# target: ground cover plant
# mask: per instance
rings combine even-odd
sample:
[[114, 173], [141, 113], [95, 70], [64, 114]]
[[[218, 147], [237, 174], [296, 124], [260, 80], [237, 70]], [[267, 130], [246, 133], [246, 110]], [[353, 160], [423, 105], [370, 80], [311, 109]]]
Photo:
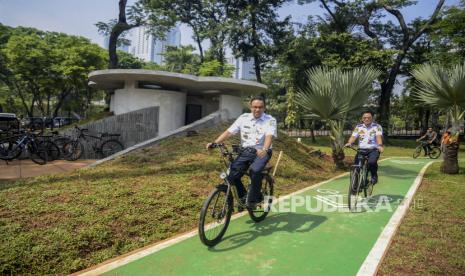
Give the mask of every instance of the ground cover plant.
[[[138, 248], [196, 228], [201, 204], [209, 192], [219, 181], [220, 164], [218, 151], [207, 152], [203, 147], [226, 128], [226, 124], [216, 128], [201, 131], [198, 136], [172, 138], [156, 146], [138, 151], [92, 169], [83, 169], [67, 174], [58, 174], [16, 181], [0, 182], [0, 274], [65, 274], [77, 271]], [[335, 170], [330, 159], [311, 157], [308, 153], [311, 149], [281, 134], [274, 144], [274, 155], [271, 162], [275, 163], [280, 149], [284, 152], [276, 177], [276, 195], [283, 195], [329, 178], [342, 172]]]

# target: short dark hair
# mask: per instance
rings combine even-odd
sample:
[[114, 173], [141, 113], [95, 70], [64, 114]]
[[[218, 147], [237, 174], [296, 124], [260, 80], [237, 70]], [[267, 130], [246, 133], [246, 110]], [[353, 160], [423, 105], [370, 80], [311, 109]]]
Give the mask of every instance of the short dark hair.
[[264, 106], [266, 106], [266, 102], [264, 97], [260, 95], [255, 95], [257, 96], [253, 96], [250, 100], [249, 103], [251, 104], [253, 101], [258, 100], [263, 102], [264, 104]]
[[361, 113], [362, 118], [364, 114], [369, 113], [370, 113], [373, 118], [374, 116], [374, 112], [370, 110], [366, 110]]

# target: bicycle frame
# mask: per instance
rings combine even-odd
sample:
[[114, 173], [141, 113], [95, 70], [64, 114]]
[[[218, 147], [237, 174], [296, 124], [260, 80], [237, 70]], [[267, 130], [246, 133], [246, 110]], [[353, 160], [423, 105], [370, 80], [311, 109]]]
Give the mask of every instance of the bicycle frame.
[[[234, 159], [233, 157], [233, 153], [230, 153], [227, 149], [223, 144], [216, 145], [218, 146], [216, 147], [220, 148], [222, 159], [223, 164], [225, 167], [227, 169], [220, 174], [220, 178], [222, 178], [227, 187], [226, 196], [227, 197], [229, 196], [232, 191], [233, 199], [236, 198], [239, 206], [245, 208], [246, 206], [238, 199], [240, 198], [237, 191], [237, 187], [231, 183], [228, 179], [228, 178], [230, 171], [230, 166]], [[226, 206], [225, 204], [222, 209], [225, 210]], [[228, 203], [227, 202], [226, 200], [224, 204]], [[245, 175], [247, 175], [246, 172]]]

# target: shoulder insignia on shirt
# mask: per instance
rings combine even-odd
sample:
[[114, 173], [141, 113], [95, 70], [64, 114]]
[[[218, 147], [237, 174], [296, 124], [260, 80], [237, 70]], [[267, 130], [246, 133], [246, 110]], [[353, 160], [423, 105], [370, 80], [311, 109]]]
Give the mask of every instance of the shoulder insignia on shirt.
[[272, 126], [276, 126], [276, 120], [273, 118], [272, 117], [269, 121], [269, 125]]

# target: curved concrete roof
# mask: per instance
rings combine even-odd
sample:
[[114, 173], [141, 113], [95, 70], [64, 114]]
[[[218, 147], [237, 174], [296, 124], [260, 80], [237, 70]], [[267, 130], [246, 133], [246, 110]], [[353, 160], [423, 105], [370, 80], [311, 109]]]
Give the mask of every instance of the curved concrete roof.
[[132, 81], [147, 82], [161, 87], [161, 89], [186, 92], [190, 94], [229, 94], [233, 95], [242, 94], [257, 94], [267, 90], [267, 86], [263, 84], [253, 81], [240, 80], [231, 78], [217, 77], [199, 77], [191, 75], [154, 70], [134, 69], [110, 69], [94, 71], [89, 74], [89, 85], [96, 88], [105, 89], [119, 89], [124, 88], [125, 81]]

